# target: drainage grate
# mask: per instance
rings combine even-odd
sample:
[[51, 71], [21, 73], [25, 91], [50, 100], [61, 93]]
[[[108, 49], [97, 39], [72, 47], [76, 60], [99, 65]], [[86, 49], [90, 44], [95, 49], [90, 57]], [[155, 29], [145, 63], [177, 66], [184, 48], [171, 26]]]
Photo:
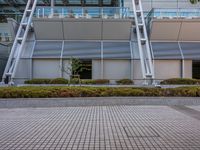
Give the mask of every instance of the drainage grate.
[[142, 137], [140, 138], [147, 137], [160, 137], [158, 133], [150, 126], [127, 126], [123, 127], [123, 128], [128, 138], [138, 138]]

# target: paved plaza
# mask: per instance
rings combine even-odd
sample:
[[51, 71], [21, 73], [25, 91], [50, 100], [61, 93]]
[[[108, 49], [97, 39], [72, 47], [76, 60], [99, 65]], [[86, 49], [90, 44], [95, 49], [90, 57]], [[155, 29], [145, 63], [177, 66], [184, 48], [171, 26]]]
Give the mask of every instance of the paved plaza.
[[101, 106], [79, 107], [64, 107], [42, 108], [24, 108], [4, 109], [0, 109], [0, 150], [22, 150], [35, 149], [39, 150], [54, 149], [58, 150], [75, 149], [81, 149], [79, 150], [88, 149], [92, 150], [99, 149], [103, 150], [106, 149], [116, 149], [121, 150], [126, 149], [135, 150], [139, 149], [144, 150], [155, 149], [160, 150], [170, 149], [200, 150], [200, 117], [200, 106], [181, 106], [179, 109], [179, 106], [125, 106]]

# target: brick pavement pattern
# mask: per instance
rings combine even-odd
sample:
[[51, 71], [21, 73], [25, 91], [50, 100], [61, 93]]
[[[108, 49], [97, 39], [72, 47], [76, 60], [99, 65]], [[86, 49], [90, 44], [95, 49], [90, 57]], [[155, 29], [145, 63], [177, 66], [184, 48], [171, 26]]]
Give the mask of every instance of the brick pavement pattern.
[[139, 149], [154, 150], [164, 149], [175, 150], [200, 150], [200, 120], [194, 118], [186, 114], [180, 112], [170, 107], [164, 106], [93, 106], [89, 107], [68, 107], [46, 108], [33, 108], [11, 109], [0, 109], [0, 150], [27, 150], [31, 149], [44, 150], [64, 150], [68, 149], [93, 150], [98, 149], [105, 150], [103, 149], [135, 150]]

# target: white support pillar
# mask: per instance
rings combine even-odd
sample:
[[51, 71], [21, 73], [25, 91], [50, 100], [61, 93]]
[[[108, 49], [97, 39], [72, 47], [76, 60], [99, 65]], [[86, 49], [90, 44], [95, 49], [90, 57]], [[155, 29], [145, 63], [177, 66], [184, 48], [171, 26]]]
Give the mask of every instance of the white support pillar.
[[105, 78], [104, 77], [104, 66], [103, 53], [103, 41], [101, 41], [101, 79]]
[[63, 78], [63, 73], [64, 69], [63, 62], [63, 58], [64, 44], [65, 44], [63, 39], [62, 43], [62, 47], [60, 59], [60, 77]]
[[33, 54], [35, 49], [36, 41], [34, 41], [34, 42], [31, 54], [30, 59], [31, 63], [30, 61], [30, 77], [28, 78], [33, 79]]
[[134, 62], [133, 58], [134, 60], [133, 53], [133, 46], [131, 40], [130, 42], [130, 51], [131, 55], [130, 66], [130, 79], [133, 80], [134, 78], [134, 72], [133, 74], [134, 70]]
[[54, 0], [51, 0], [51, 7], [54, 7]]
[[54, 14], [53, 16], [54, 12], [54, 0], [51, 0], [51, 15], [53, 18]]
[[179, 41], [178, 44], [180, 51], [182, 59], [181, 62], [181, 78], [184, 78], [185, 76], [185, 64], [184, 57], [180, 43]]

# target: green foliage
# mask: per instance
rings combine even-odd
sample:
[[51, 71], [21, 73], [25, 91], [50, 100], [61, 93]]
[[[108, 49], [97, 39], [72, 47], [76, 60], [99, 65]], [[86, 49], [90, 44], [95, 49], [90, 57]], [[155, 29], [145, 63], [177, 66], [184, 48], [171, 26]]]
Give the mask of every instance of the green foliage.
[[125, 85], [129, 85], [133, 84], [133, 81], [129, 79], [122, 79], [117, 81], [116, 80], [117, 84]]
[[166, 84], [164, 85], [169, 84], [175, 84], [180, 85], [178, 84], [187, 85], [192, 85], [199, 84], [200, 82], [200, 80], [195, 79], [191, 79], [183, 78], [184, 79], [180, 78], [171, 78], [173, 79], [168, 79], [160, 82], [160, 84]]
[[81, 80], [81, 84], [96, 84], [95, 80], [86, 79], [88, 80], [83, 79], [85, 80]]
[[51, 84], [68, 84], [68, 80], [63, 78], [55, 78], [57, 79], [52, 79], [50, 83]]
[[101, 97], [120, 96], [176, 96], [181, 97], [179, 96], [188, 97], [200, 97], [200, 87], [196, 86], [197, 87], [188, 87], [170, 88], [166, 89], [154, 88], [121, 88], [101, 87], [72, 87], [64, 86], [66, 87], [57, 86], [51, 87], [49, 86], [45, 87], [41, 87], [37, 86], [39, 87], [4, 87], [0, 88], [0, 98], [46, 98], [67, 97], [98, 97], [103, 96]]
[[71, 58], [71, 60], [69, 61], [71, 61], [72, 75], [80, 75], [78, 74], [84, 70], [84, 69], [82, 64], [80, 60], [80, 59], [75, 58]]
[[27, 84], [50, 84], [51, 80], [52, 79], [31, 79], [33, 80], [28, 80], [23, 83]]
[[190, 0], [190, 3], [193, 4], [198, 4], [196, 3], [200, 2], [200, 0]]
[[80, 74], [80, 72], [85, 71], [83, 70], [87, 70], [87, 69], [82, 63], [80, 59], [76, 58], [72, 58], [74, 57], [70, 58], [69, 63], [67, 66], [63, 66], [62, 69], [62, 71], [66, 73], [71, 76], [75, 76], [76, 74], [76, 76]]
[[80, 84], [80, 79], [78, 78], [73, 78], [70, 80], [70, 84]]
[[109, 80], [105, 79], [99, 79], [93, 80], [87, 79], [89, 80], [81, 80], [81, 84], [109, 84]]
[[81, 84], [79, 83], [84, 84], [109, 84], [109, 80], [105, 79], [89, 80], [91, 79], [84, 80], [86, 79], [81, 80], [78, 78], [72, 78], [69, 82], [67, 79], [61, 78], [58, 78], [54, 79], [36, 79], [28, 80], [23, 83], [28, 84], [69, 84], [67, 83], [74, 84]]

